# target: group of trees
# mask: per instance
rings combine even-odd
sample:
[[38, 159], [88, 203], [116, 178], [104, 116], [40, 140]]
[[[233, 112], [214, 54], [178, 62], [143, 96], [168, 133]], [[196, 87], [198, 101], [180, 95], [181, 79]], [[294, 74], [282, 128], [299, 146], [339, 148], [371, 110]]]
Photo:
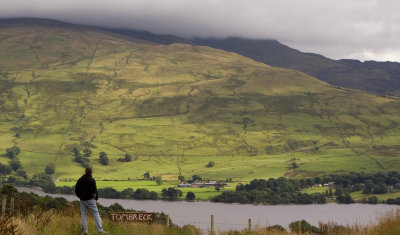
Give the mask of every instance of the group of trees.
[[90, 149], [84, 149], [84, 154], [82, 155], [78, 147], [74, 147], [73, 149], [74, 161], [78, 163], [83, 167], [85, 168], [90, 166], [90, 161], [89, 157], [91, 156], [92, 152]]
[[4, 175], [8, 175], [11, 174], [12, 170], [10, 166], [5, 165], [1, 163], [0, 164], [0, 174]]
[[132, 155], [128, 153], [125, 153], [124, 158], [119, 158], [118, 161], [123, 162], [131, 162], [132, 160]]
[[[372, 194], [384, 194], [390, 192], [389, 188], [396, 190], [400, 190], [400, 176], [398, 172], [390, 172], [386, 173], [377, 173], [373, 174], [357, 173], [352, 173], [341, 175], [330, 175], [326, 176], [321, 179], [321, 182], [334, 181], [336, 186], [336, 191], [335, 193], [337, 202], [342, 203], [354, 203], [354, 201], [350, 195], [351, 192], [360, 191], [365, 195]], [[370, 196], [362, 199], [361, 203], [377, 204], [378, 200], [376, 196]]]
[[[400, 174], [397, 172], [390, 172], [388, 173], [378, 173], [374, 174], [356, 173], [343, 174], [341, 175], [333, 174], [320, 177], [301, 179], [288, 179], [283, 177], [276, 179], [271, 178], [267, 180], [260, 179], [256, 179], [245, 185], [239, 184], [233, 192], [224, 192], [211, 200], [218, 202], [260, 203], [278, 204], [295, 203], [299, 204], [318, 203], [325, 203], [327, 198], [335, 196], [338, 203], [355, 203], [350, 194], [352, 192], [361, 191], [365, 194], [383, 194], [389, 192], [389, 188], [393, 187], [395, 189], [400, 190]], [[313, 186], [315, 184], [324, 184], [324, 183], [334, 182], [335, 192], [331, 188], [324, 193], [319, 193], [311, 194], [301, 193], [302, 189]], [[374, 195], [370, 197], [366, 198], [361, 202], [373, 204], [377, 203], [377, 199]], [[396, 199], [390, 199], [389, 203], [395, 204]]]
[[166, 199], [176, 199], [182, 196], [183, 194], [181, 190], [173, 188], [174, 187], [170, 187], [167, 189], [164, 188], [161, 193], [161, 196]]
[[[85, 168], [90, 166], [90, 161], [89, 157], [93, 156], [92, 155], [92, 151], [88, 148], [84, 148], [82, 152], [84, 153], [82, 154], [78, 147], [74, 147], [73, 150], [73, 155], [75, 156], [74, 161], [78, 163], [83, 167]], [[99, 160], [100, 164], [104, 165], [108, 165], [109, 164], [109, 160], [106, 153], [104, 152], [100, 152], [99, 155]]]
[[[11, 174], [13, 170], [15, 172], [17, 176], [19, 176], [25, 180], [28, 178], [26, 173], [22, 166], [22, 165], [18, 157], [19, 153], [21, 152], [19, 147], [17, 146], [12, 146], [14, 147], [7, 148], [6, 151], [6, 155], [10, 158], [10, 162], [8, 166], [0, 163], [0, 174], [7, 175]], [[10, 180], [15, 181], [15, 178]]]
[[6, 151], [7, 156], [11, 159], [9, 166], [13, 171], [17, 171], [18, 169], [22, 168], [22, 166], [17, 156], [20, 152], [20, 148], [16, 146], [12, 146], [14, 147], [7, 148]]
[[[118, 191], [111, 187], [107, 187], [98, 189], [98, 196], [105, 198], [110, 198], [123, 199], [156, 200], [160, 198], [160, 196], [157, 192], [149, 190], [145, 188], [139, 188], [135, 190], [131, 188], [128, 188], [121, 191]], [[35, 186], [39, 186], [43, 188], [45, 192], [55, 193], [70, 194], [74, 194], [74, 187], [62, 186], [64, 187], [56, 187], [48, 176], [44, 174], [36, 174], [32, 179], [31, 184]], [[161, 198], [166, 199], [176, 199], [181, 198], [183, 194], [181, 190], [170, 187], [170, 188], [162, 190], [161, 194]], [[190, 200], [194, 200], [195, 196], [193, 192], [191, 192], [186, 195], [186, 199]]]
[[321, 194], [291, 193], [293, 194], [285, 193], [279, 194], [266, 192], [259, 190], [254, 191], [225, 191], [220, 195], [213, 197], [212, 201], [216, 202], [237, 203], [260, 203], [276, 205], [277, 204], [291, 204], [289, 203], [298, 204], [305, 204], [322, 203], [326, 203], [326, 198]]
[[235, 191], [225, 191], [221, 194], [211, 199], [215, 202], [244, 203], [256, 203], [279, 204], [286, 204], [290, 203], [301, 204], [326, 203], [326, 198], [324, 194], [308, 194], [299, 192], [300, 186], [298, 180], [282, 178], [275, 179], [271, 178], [267, 180], [260, 179], [256, 179], [245, 185], [241, 184], [237, 186]]
[[158, 192], [150, 191], [147, 189], [143, 188], [139, 188], [135, 190], [131, 189], [133, 188], [128, 188], [121, 191], [118, 191], [110, 187], [106, 187], [108, 188], [102, 188], [98, 189], [98, 192], [99, 196], [106, 198], [113, 198], [134, 199], [142, 199], [155, 200], [159, 198]]
[[[75, 156], [74, 161], [78, 162], [80, 164], [84, 167], [86, 168], [86, 167], [90, 166], [90, 161], [89, 157], [92, 155], [92, 151], [88, 148], [84, 148], [83, 152], [83, 156], [81, 153], [78, 147], [74, 147], [73, 150], [73, 155]], [[103, 165], [108, 165], [109, 163], [109, 159], [106, 152], [100, 152], [99, 155], [99, 163]], [[119, 158], [118, 161], [123, 162], [128, 162], [132, 161], [132, 155], [126, 152], [123, 158]]]
[[395, 199], [390, 198], [383, 202], [383, 203], [395, 205], [400, 205], [400, 197], [398, 197]]

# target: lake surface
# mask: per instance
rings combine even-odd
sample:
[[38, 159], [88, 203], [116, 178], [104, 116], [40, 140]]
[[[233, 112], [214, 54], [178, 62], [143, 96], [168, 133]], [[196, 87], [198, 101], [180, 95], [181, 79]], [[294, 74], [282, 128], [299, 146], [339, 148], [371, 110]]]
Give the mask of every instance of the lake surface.
[[[191, 224], [206, 231], [210, 229], [210, 216], [214, 214], [215, 228], [219, 230], [240, 229], [248, 228], [248, 219], [251, 219], [253, 226], [259, 225], [263, 227], [278, 224], [288, 228], [289, 223], [297, 220], [304, 219], [314, 225], [318, 225], [318, 221], [327, 222], [335, 222], [342, 225], [353, 224], [365, 225], [377, 222], [377, 218], [385, 213], [399, 209], [400, 206], [379, 204], [378, 205], [358, 204], [348, 204], [350, 205], [332, 203], [319, 205], [318, 204], [308, 205], [259, 205], [237, 204], [229, 204], [206, 202], [198, 202], [150, 200], [110, 199], [99, 198], [98, 203], [107, 206], [118, 203], [127, 209], [143, 210], [149, 212], [163, 212], [169, 215], [173, 223], [179, 225]], [[32, 192], [42, 196], [63, 197], [70, 201], [79, 200], [75, 195], [48, 194], [36, 189], [21, 187], [16, 188], [21, 192]]]

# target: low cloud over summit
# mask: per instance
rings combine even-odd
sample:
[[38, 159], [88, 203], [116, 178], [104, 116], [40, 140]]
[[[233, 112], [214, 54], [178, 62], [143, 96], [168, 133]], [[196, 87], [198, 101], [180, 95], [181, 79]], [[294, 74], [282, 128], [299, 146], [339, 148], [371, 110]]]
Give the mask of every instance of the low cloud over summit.
[[400, 61], [400, 15], [398, 11], [400, 7], [400, 2], [393, 0], [339, 0], [335, 1], [305, 0], [296, 1], [288, 0], [127, 0], [102, 1], [88, 0], [83, 1], [73, 0], [66, 1], [50, 0], [15, 0], [3, 2], [0, 11], [0, 17], [4, 18], [15, 17], [35, 17], [56, 19], [74, 23], [112, 27], [118, 27], [147, 30], [154, 33], [171, 34], [187, 37], [199, 36], [204, 37], [218, 37], [237, 36], [249, 38], [273, 38], [300, 50], [305, 51], [319, 53], [332, 58], [351, 58], [363, 60]]

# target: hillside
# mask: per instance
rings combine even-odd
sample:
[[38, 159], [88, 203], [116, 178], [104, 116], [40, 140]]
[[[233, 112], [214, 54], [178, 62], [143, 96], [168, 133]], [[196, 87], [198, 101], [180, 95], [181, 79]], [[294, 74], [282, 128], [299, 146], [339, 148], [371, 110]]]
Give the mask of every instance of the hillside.
[[[400, 119], [400, 101], [396, 98], [384, 98], [354, 90], [335, 87], [298, 71], [269, 66], [239, 55], [208, 47], [183, 44], [160, 45], [133, 38], [127, 38], [93, 28], [60, 24], [29, 24], [11, 22], [0, 24], [0, 148], [5, 149], [15, 145], [22, 149], [18, 157], [29, 176], [44, 171], [45, 166], [52, 161], [56, 164], [55, 178], [63, 179], [76, 178], [82, 173], [82, 166], [72, 160], [74, 146], [82, 151], [87, 148], [93, 151], [90, 160], [98, 177], [104, 179], [129, 179], [142, 178], [143, 173], [150, 171], [152, 175], [162, 175], [164, 179], [176, 179], [180, 173], [187, 178], [196, 173], [207, 179], [221, 179], [232, 178], [238, 182], [263, 177], [314, 175], [332, 172], [367, 171], [371, 172], [397, 170], [400, 164], [398, 126]], [[106, 152], [110, 161], [108, 166], [101, 165], [98, 160], [99, 152]], [[134, 157], [131, 162], [117, 161], [127, 152]], [[11, 160], [4, 155], [0, 157], [0, 162], [7, 165]], [[215, 167], [205, 167], [210, 160], [215, 162]], [[292, 168], [294, 161], [300, 167]]]
[[220, 39], [198, 38], [192, 41], [199, 45], [204, 45], [237, 53], [261, 62], [274, 66], [298, 70], [334, 85], [361, 90], [376, 94], [385, 95], [389, 94], [399, 96], [400, 94], [400, 63], [392, 62], [381, 62], [371, 61], [361, 62], [357, 60], [333, 60], [314, 53], [305, 53], [282, 44], [275, 40], [258, 40], [235, 38]]

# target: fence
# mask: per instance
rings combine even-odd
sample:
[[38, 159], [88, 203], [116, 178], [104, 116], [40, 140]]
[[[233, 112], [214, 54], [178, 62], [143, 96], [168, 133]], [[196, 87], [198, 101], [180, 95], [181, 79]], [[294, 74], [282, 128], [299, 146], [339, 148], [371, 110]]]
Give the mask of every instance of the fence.
[[[199, 222], [179, 221], [173, 221], [176, 223], [182, 225], [192, 225], [203, 230], [204, 231], [209, 231], [209, 234], [216, 234], [216, 231], [221, 231], [221, 228], [217, 230], [215, 225], [232, 227], [237, 227], [238, 230], [247, 229], [247, 231], [252, 232], [253, 228], [252, 219], [248, 219], [246, 224], [239, 224], [223, 223], [215, 222], [215, 217], [216, 216], [212, 215], [210, 217], [210, 221], [208, 222], [203, 222], [197, 221]], [[169, 223], [167, 223], [168, 227]]]

